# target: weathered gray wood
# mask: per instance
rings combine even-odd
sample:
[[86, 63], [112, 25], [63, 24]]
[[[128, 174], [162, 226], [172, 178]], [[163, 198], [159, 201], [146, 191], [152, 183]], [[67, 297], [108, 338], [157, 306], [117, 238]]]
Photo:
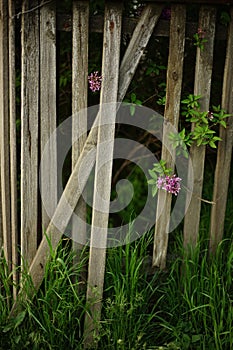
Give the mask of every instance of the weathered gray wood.
[[[40, 79], [39, 72], [39, 15], [38, 10], [36, 10], [22, 15], [22, 70], [21, 93], [21, 244], [22, 264], [30, 264], [36, 254], [37, 244], [38, 214], [38, 131], [39, 109], [39, 83]], [[24, 0], [23, 5], [23, 11], [27, 11], [27, 9], [39, 5], [37, 0], [30, 1]]]
[[[73, 170], [80, 155], [85, 143], [87, 134], [87, 108], [88, 86], [88, 48], [89, 26], [89, 1], [73, 1], [73, 29], [72, 36], [73, 40], [72, 53], [72, 136], [73, 140], [72, 145], [72, 168]], [[79, 225], [78, 232], [73, 221], [72, 230], [73, 248], [76, 253], [74, 260], [74, 263], [78, 263], [80, 259], [80, 251], [83, 247], [86, 241], [86, 207], [85, 200], [81, 197], [75, 209], [75, 214], [82, 219], [82, 224]], [[77, 139], [77, 135], [81, 133], [81, 136]], [[83, 242], [83, 244], [77, 243], [79, 242]]]
[[[186, 13], [186, 7], [182, 5], [172, 5], [172, 11], [170, 29], [169, 55], [168, 62], [167, 78], [166, 99], [165, 112], [164, 116], [166, 120], [178, 130], [178, 125], [180, 110], [180, 100], [182, 84], [184, 52]], [[166, 265], [166, 258], [168, 242], [168, 238], [171, 204], [172, 194], [167, 193], [164, 191], [159, 191], [158, 195], [157, 214], [158, 219], [156, 221], [154, 239], [153, 260], [152, 264], [161, 268], [164, 269]], [[165, 145], [168, 144], [168, 139], [169, 131], [166, 123], [164, 123], [163, 130], [163, 142], [161, 158], [166, 161], [166, 166], [169, 168], [174, 169], [174, 165], [175, 151], [171, 154]], [[159, 215], [160, 209], [163, 206], [163, 210], [160, 216]]]
[[[224, 230], [224, 222], [226, 209], [228, 189], [230, 176], [230, 171], [232, 154], [233, 140], [233, 117], [228, 117], [227, 129], [220, 127], [220, 136], [222, 141], [218, 143], [217, 163], [216, 164], [213, 197], [213, 201], [216, 205], [212, 205], [211, 213], [210, 232], [210, 241], [209, 246], [211, 254], [216, 251], [217, 246], [222, 239]], [[233, 59], [232, 61], [233, 53], [233, 7], [231, 10], [231, 21], [229, 27], [228, 39], [226, 56], [224, 74], [222, 101], [222, 107], [229, 113], [233, 114], [233, 82], [232, 78], [233, 74]]]
[[[208, 40], [205, 44], [203, 52], [197, 47], [196, 67], [195, 72], [194, 95], [201, 95], [200, 106], [201, 111], [208, 111], [210, 98], [213, 56], [215, 32], [216, 8], [208, 6], [203, 6], [200, 8], [199, 19], [199, 27], [206, 31], [206, 39]], [[185, 216], [184, 225], [184, 246], [186, 247], [190, 244], [193, 248], [196, 244], [198, 239], [202, 192], [204, 171], [205, 153], [205, 146], [197, 146], [195, 142], [190, 149], [190, 153], [193, 170], [194, 182], [193, 193], [190, 204]]]
[[10, 130], [10, 171], [11, 193], [11, 223], [12, 245], [12, 256], [13, 278], [14, 286], [13, 290], [14, 298], [16, 298], [16, 291], [17, 293], [16, 285], [18, 281], [18, 276], [16, 270], [17, 265], [18, 267], [18, 236], [17, 213], [17, 176], [16, 143], [16, 106], [15, 73], [15, 25], [14, 12], [15, 12], [13, 0], [9, 0], [9, 62], [9, 108]]
[[[154, 5], [148, 5], [143, 11], [137, 26], [135, 29], [134, 34], [128, 46], [125, 54], [122, 61], [121, 66], [121, 74], [120, 78], [119, 83], [122, 87], [127, 87], [133, 76], [135, 72], [134, 67], [138, 65], [139, 61], [152, 33], [162, 11], [162, 6]], [[124, 90], [119, 90], [118, 95], [118, 100], [122, 100], [123, 97], [128, 89], [122, 89]]]
[[[46, 231], [50, 239], [51, 246], [55, 249], [59, 241], [67, 226], [71, 216], [70, 209], [74, 210], [80, 198], [91, 171], [95, 163], [95, 152], [92, 153], [92, 158], [89, 158], [90, 162], [85, 169], [82, 166], [82, 177], [83, 183], [77, 186], [79, 179], [79, 172], [83, 161], [88, 153], [96, 147], [97, 141], [97, 135], [98, 129], [97, 129], [99, 114], [98, 114], [91, 130], [86, 140], [85, 145], [68, 181], [59, 202], [53, 217]], [[46, 262], [48, 262], [50, 250], [46, 237], [43, 237], [29, 270], [33, 284], [36, 290], [38, 289], [43, 279]], [[124, 81], [121, 77], [122, 73], [129, 74], [124, 68], [125, 67], [121, 65], [119, 77], [119, 81]], [[122, 86], [120, 83], [118, 91], [124, 90], [126, 92], [129, 86]], [[16, 302], [12, 309], [12, 315], [16, 312], [18, 304]], [[135, 73], [137, 66], [133, 60], [134, 70], [131, 67], [129, 71]], [[135, 40], [134, 35], [140, 35], [138, 30], [132, 35], [132, 40]], [[136, 51], [138, 47], [133, 47], [132, 50]], [[58, 231], [57, 227], [64, 228]], [[21, 294], [25, 291], [21, 288]], [[131, 80], [127, 80], [129, 85]], [[121, 102], [121, 101], [118, 96], [118, 101]], [[143, 23], [139, 23], [140, 27]], [[144, 53], [141, 50], [141, 55]], [[66, 205], [68, 201], [69, 206]], [[130, 74], [132, 80], [132, 74]]]
[[[58, 13], [57, 18], [57, 30], [64, 31], [68, 32], [72, 30], [72, 22], [71, 15], [62, 13]], [[154, 30], [152, 37], [156, 38], [157, 37], [168, 37], [170, 32], [170, 21], [160, 18], [158, 24]], [[103, 27], [104, 21], [103, 16], [100, 15], [90, 16], [90, 21], [89, 32], [102, 33], [103, 31]], [[122, 33], [131, 35], [134, 31], [134, 30], [137, 25], [140, 18], [130, 18], [124, 17], [122, 24]], [[194, 22], [186, 22], [186, 38], [193, 39], [193, 35], [197, 32], [198, 24]], [[226, 40], [227, 36], [227, 27], [217, 22], [216, 40]], [[157, 5], [159, 7], [162, 5], [158, 2]], [[155, 5], [153, 4], [147, 4], [150, 5]]]
[[8, 1], [2, 0], [0, 2], [0, 127], [1, 133], [0, 137], [1, 147], [0, 145], [1, 153], [1, 180], [2, 192], [1, 190], [2, 198], [2, 214], [3, 236], [3, 241], [5, 257], [9, 265], [9, 269], [11, 269], [12, 253], [11, 223], [11, 207], [10, 203], [11, 199], [10, 182], [10, 150], [9, 139], [10, 135], [9, 108], [9, 61], [8, 54], [9, 56], [8, 45]]
[[[98, 132], [98, 140], [97, 145], [93, 203], [90, 248], [88, 272], [87, 295], [87, 303], [90, 311], [85, 315], [84, 334], [84, 348], [92, 348], [94, 345], [94, 337], [98, 334], [99, 324], [101, 317], [101, 311], [105, 270], [106, 252], [108, 225], [111, 188], [113, 152], [115, 132], [116, 106], [110, 106], [106, 109], [103, 103], [116, 103], [117, 99], [120, 55], [121, 31], [122, 13], [122, 3], [110, 3], [105, 5], [105, 22], [103, 44], [102, 70], [103, 78], [100, 99], [100, 114]], [[103, 201], [100, 209], [100, 202], [99, 195]], [[102, 126], [107, 119], [109, 124]], [[103, 164], [103, 160], [107, 161]]]
[[[51, 135], [56, 128], [57, 111], [56, 110], [56, 13], [55, 4], [41, 6], [40, 13], [40, 94], [40, 136], [41, 154], [42, 154], [45, 146]], [[49, 156], [45, 158], [49, 161], [45, 164], [43, 161], [43, 165], [40, 170], [41, 178], [46, 179], [45, 181], [41, 181], [40, 186], [40, 190], [44, 197], [48, 198], [49, 208], [49, 213], [54, 213], [57, 203], [57, 149], [56, 140], [52, 143], [50, 142]], [[48, 215], [42, 204], [42, 231], [46, 230], [51, 218]]]

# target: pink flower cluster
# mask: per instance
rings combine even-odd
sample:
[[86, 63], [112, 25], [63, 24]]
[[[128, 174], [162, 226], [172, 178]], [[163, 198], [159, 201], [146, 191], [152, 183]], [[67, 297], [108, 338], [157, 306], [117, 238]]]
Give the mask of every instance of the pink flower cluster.
[[160, 189], [162, 189], [177, 196], [181, 188], [180, 183], [181, 180], [183, 180], [175, 175], [171, 175], [173, 176], [160, 176], [157, 181], [157, 187]]
[[96, 72], [91, 73], [89, 77], [88, 75], [89, 87], [92, 92], [99, 91], [101, 89], [102, 77], [102, 76], [98, 74], [100, 73], [98, 71], [94, 71]]
[[198, 28], [198, 35], [199, 39], [204, 39], [205, 38], [205, 34], [206, 34], [204, 30], [202, 28]]

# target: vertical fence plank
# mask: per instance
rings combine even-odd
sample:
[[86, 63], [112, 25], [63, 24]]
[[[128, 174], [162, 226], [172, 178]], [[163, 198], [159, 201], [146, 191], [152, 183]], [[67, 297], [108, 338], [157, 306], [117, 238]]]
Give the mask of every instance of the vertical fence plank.
[[[63, 233], [57, 229], [55, 223], [61, 223], [65, 230], [70, 218], [70, 210], [67, 210], [67, 201], [69, 204], [73, 211], [74, 210], [82, 194], [82, 188], [77, 189], [77, 180], [78, 182], [80, 168], [84, 158], [97, 145], [97, 128], [93, 127], [90, 132], [85, 143], [85, 145], [69, 179], [62, 195], [60, 199], [54, 215], [49, 224], [47, 231], [51, 238], [51, 244], [54, 250], [55, 249]], [[151, 11], [146, 11], [147, 16], [143, 17], [143, 21], [140, 19], [131, 39], [134, 42], [138, 44], [131, 47], [133, 52], [126, 51], [120, 67], [119, 78], [118, 101], [121, 102], [127, 90], [135, 72], [139, 61], [143, 54], [145, 46], [144, 46], [149, 40], [152, 33], [149, 27], [149, 25], [154, 27], [157, 22], [161, 10], [160, 6], [153, 9], [154, 17], [154, 21], [150, 22], [151, 15]], [[36, 291], [38, 289], [43, 279], [45, 266], [49, 256], [49, 247], [46, 237], [43, 237], [30, 268], [29, 272]], [[85, 185], [92, 169], [94, 165], [95, 160], [93, 155], [93, 163], [88, 165], [86, 169], [86, 173], [82, 172], [83, 187]], [[137, 60], [133, 60], [128, 58], [134, 53], [137, 57], [138, 47], [140, 48], [139, 52], [139, 56]], [[19, 305], [15, 303], [11, 311], [11, 315], [15, 314]], [[141, 39], [136, 39], [141, 37], [141, 31], [145, 32]], [[24, 288], [21, 288], [20, 294], [24, 293]], [[99, 115], [99, 114], [98, 115], [95, 122], [96, 127]], [[126, 75], [126, 80], [122, 77]]]
[[[72, 169], [73, 169], [80, 155], [86, 141], [87, 119], [87, 96], [88, 86], [87, 88], [88, 80], [88, 58], [89, 18], [89, 1], [73, 1], [73, 29], [72, 65], [72, 136], [73, 140], [72, 145]], [[77, 228], [73, 224], [72, 229], [73, 248], [76, 253], [74, 260], [74, 263], [78, 263], [80, 251], [85, 243], [86, 241], [86, 207], [85, 200], [81, 197], [75, 209], [75, 212], [78, 217], [84, 221], [80, 225], [77, 233]], [[81, 136], [77, 139], [77, 134], [81, 133]], [[81, 242], [82, 244], [76, 243]]]
[[0, 124], [1, 136], [0, 140], [1, 144], [1, 165], [2, 207], [3, 242], [5, 256], [11, 270], [12, 250], [11, 225], [11, 208], [10, 201], [11, 197], [10, 184], [10, 147], [9, 143], [10, 133], [9, 110], [9, 80], [8, 37], [8, 1], [2, 0], [0, 2]]
[[[200, 106], [201, 111], [208, 111], [210, 98], [213, 56], [215, 32], [216, 8], [207, 5], [205, 6], [201, 6], [199, 16], [199, 27], [206, 32], [207, 43], [205, 43], [204, 50], [197, 49], [196, 66], [195, 71], [194, 94], [197, 95], [201, 95]], [[200, 214], [204, 172], [205, 152], [205, 146], [202, 145], [198, 147], [195, 142], [190, 149], [190, 153], [193, 169], [194, 183], [193, 192], [190, 204], [185, 216], [184, 225], [184, 246], [187, 247], [188, 245], [195, 246], [197, 242], [199, 232]]]
[[[110, 199], [111, 187], [113, 150], [115, 130], [116, 106], [108, 106], [107, 111], [103, 104], [106, 103], [117, 103], [119, 67], [120, 53], [122, 12], [121, 3], [107, 3], [105, 9], [105, 18], [103, 48], [103, 58], [102, 69], [103, 79], [100, 100], [100, 125], [98, 129], [98, 139], [96, 155], [96, 161], [93, 206], [92, 222], [88, 274], [87, 297], [87, 303], [90, 303], [90, 315], [86, 313], [85, 326], [85, 347], [92, 347], [94, 344], [94, 337], [98, 332], [98, 323], [100, 320], [105, 270], [106, 250]], [[98, 210], [99, 206], [98, 197], [100, 193], [102, 201], [101, 211]], [[104, 120], [108, 120], [109, 124], [102, 126]], [[108, 161], [102, 166], [103, 158]], [[107, 147], [103, 148], [103, 143], [107, 143]]]
[[[222, 140], [218, 144], [217, 162], [216, 164], [214, 185], [213, 198], [214, 205], [212, 205], [210, 228], [210, 242], [209, 246], [211, 254], [215, 252], [218, 244], [222, 239], [224, 230], [224, 222], [226, 209], [228, 189], [230, 177], [230, 171], [232, 154], [233, 140], [233, 118], [232, 116], [228, 118], [226, 129], [220, 126], [220, 136]], [[231, 8], [231, 21], [229, 25], [227, 48], [225, 64], [223, 85], [222, 106], [228, 113], [233, 113], [233, 79], [232, 81], [233, 72], [233, 8]]]
[[38, 6], [38, 0], [23, 0], [23, 12], [26, 12], [22, 16], [22, 56], [21, 60], [22, 68], [21, 95], [21, 244], [23, 263], [30, 264], [35, 255], [37, 247], [38, 210], [38, 130], [39, 108], [39, 43], [39, 15], [38, 10], [27, 12], [30, 8]]
[[[56, 49], [56, 10], [54, 4], [50, 4], [48, 5], [44, 5], [40, 10], [40, 92], [40, 136], [41, 154], [42, 154], [45, 146], [51, 135], [56, 128]], [[47, 174], [47, 176], [42, 175], [42, 178], [47, 180], [40, 182], [40, 190], [43, 194], [43, 198], [47, 197], [47, 202], [49, 206], [49, 213], [46, 212], [42, 204], [42, 231], [46, 230], [52, 215], [55, 210], [57, 203], [57, 148], [56, 141], [54, 141], [49, 150], [48, 163], [44, 164], [43, 165], [40, 170], [41, 174]]]
[[[18, 265], [18, 238], [17, 215], [17, 176], [16, 143], [16, 106], [15, 71], [15, 21], [14, 16], [15, 12], [14, 7], [14, 0], [9, 0], [9, 65], [9, 108], [10, 130], [10, 171], [11, 193], [11, 223], [12, 245], [12, 254], [13, 276], [13, 280], [16, 286], [17, 282], [17, 275], [16, 268]], [[13, 288], [14, 293], [14, 297], [16, 297], [16, 287]]]
[[[164, 116], [166, 121], [170, 122], [178, 130], [178, 126], [180, 107], [180, 100], [182, 83], [184, 54], [185, 32], [186, 6], [182, 5], [173, 5], [172, 8], [170, 28], [169, 56], [168, 61], [167, 80], [166, 97], [165, 114]], [[159, 191], [158, 195], [157, 214], [160, 207], [164, 207], [163, 211], [156, 222], [155, 229], [153, 255], [153, 266], [157, 266], [164, 270], [166, 263], [166, 258], [168, 242], [169, 222], [171, 207], [171, 203], [172, 195], [163, 191]], [[174, 169], [174, 163], [173, 159], [175, 156], [175, 150], [173, 156], [164, 145], [162, 148], [162, 154], [161, 158], [166, 161], [166, 166], [169, 168]], [[166, 122], [165, 121], [163, 128], [163, 145], [167, 144], [167, 140], [169, 133]]]

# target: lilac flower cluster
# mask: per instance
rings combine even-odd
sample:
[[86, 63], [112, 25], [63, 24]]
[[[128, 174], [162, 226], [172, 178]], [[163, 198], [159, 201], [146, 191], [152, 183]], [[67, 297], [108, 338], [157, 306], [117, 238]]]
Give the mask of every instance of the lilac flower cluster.
[[197, 32], [199, 39], [204, 39], [205, 38], [205, 34], [206, 34], [204, 30], [202, 28], [198, 28], [198, 34]]
[[99, 91], [101, 89], [102, 77], [102, 76], [98, 74], [100, 73], [98, 71], [94, 71], [96, 72], [91, 73], [89, 77], [88, 75], [89, 87], [92, 92]]
[[157, 182], [157, 187], [160, 189], [162, 189], [177, 196], [181, 188], [180, 183], [181, 180], [183, 180], [175, 175], [171, 175], [173, 176], [159, 176]]

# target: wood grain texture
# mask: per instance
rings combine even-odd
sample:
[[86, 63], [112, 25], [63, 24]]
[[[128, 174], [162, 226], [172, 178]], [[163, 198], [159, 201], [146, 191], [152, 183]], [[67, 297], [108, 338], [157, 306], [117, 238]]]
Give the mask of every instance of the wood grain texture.
[[94, 337], [98, 334], [99, 324], [101, 317], [101, 311], [105, 270], [106, 252], [108, 228], [109, 211], [111, 187], [114, 141], [115, 133], [116, 105], [110, 105], [106, 108], [103, 104], [112, 102], [113, 104], [117, 102], [118, 84], [120, 60], [121, 27], [122, 23], [122, 3], [113, 2], [105, 6], [105, 23], [103, 43], [102, 68], [102, 74], [103, 76], [100, 99], [100, 112], [96, 157], [92, 219], [88, 272], [87, 295], [86, 299], [89, 306], [89, 312], [85, 315], [84, 336], [84, 348], [92, 348], [94, 345]]
[[[56, 128], [57, 113], [56, 108], [56, 8], [53, 4], [43, 6], [40, 10], [40, 92], [40, 142], [41, 154], [43, 154], [44, 148], [50, 137]], [[57, 148], [56, 139], [53, 138], [54, 142], [50, 142], [50, 148], [45, 149], [50, 153], [46, 158], [47, 162], [43, 161], [40, 169], [41, 177], [40, 190], [43, 198], [47, 198], [46, 202], [49, 207], [49, 215], [45, 210], [42, 202], [42, 231], [44, 232], [49, 224], [51, 216], [54, 213], [57, 203]]]
[[[85, 143], [87, 135], [87, 109], [88, 87], [88, 49], [89, 27], [89, 1], [73, 1], [73, 20], [72, 43], [72, 113], [72, 168], [73, 170], [80, 155]], [[75, 225], [75, 221], [73, 221], [72, 230], [73, 248], [76, 253], [74, 263], [78, 263], [80, 251], [86, 242], [86, 205], [85, 200], [81, 197], [74, 212], [82, 221], [77, 229], [77, 225]]]
[[[22, 15], [22, 53], [21, 62], [22, 66], [21, 95], [21, 244], [22, 264], [30, 265], [36, 253], [37, 247], [38, 211], [38, 141], [39, 119], [39, 83], [40, 79], [39, 72], [39, 15], [38, 10]], [[34, 0], [29, 2], [29, 0], [24, 0], [23, 5], [23, 11], [27, 11], [30, 2], [30, 8], [38, 5], [38, 1]]]
[[[206, 42], [203, 52], [198, 47], [197, 50], [194, 89], [194, 95], [201, 95], [200, 106], [201, 111], [208, 111], [209, 107], [211, 87], [212, 69], [215, 33], [216, 11], [216, 7], [203, 6], [200, 8], [199, 19], [199, 27], [206, 31], [206, 37], [208, 41]], [[192, 198], [185, 216], [184, 225], [184, 246], [187, 247], [188, 245], [195, 246], [197, 242], [199, 233], [199, 227], [202, 193], [204, 172], [205, 152], [205, 146], [202, 145], [198, 147], [194, 142], [190, 149], [191, 162], [189, 169], [193, 168], [194, 184]]]
[[3, 238], [4, 253], [9, 266], [9, 270], [11, 270], [12, 254], [11, 220], [11, 200], [10, 177], [10, 143], [9, 145], [10, 133], [9, 108], [9, 59], [8, 36], [8, 1], [2, 0], [0, 2], [0, 128], [1, 132], [0, 139], [1, 147], [0, 145], [1, 153], [1, 184], [2, 206], [2, 216]]
[[[165, 121], [163, 127], [163, 142], [161, 159], [166, 160], [166, 167], [169, 168], [174, 169], [175, 150], [172, 155], [166, 146], [168, 143], [168, 135], [170, 134], [168, 122], [178, 130], [178, 125], [180, 110], [180, 100], [182, 84], [184, 52], [186, 13], [186, 7], [182, 5], [173, 5], [172, 8], [170, 31], [169, 54], [168, 60], [167, 79], [166, 98], [165, 111], [164, 115]], [[166, 258], [168, 242], [168, 237], [172, 195], [163, 191], [159, 191], [158, 194], [157, 213], [156, 217], [158, 218], [156, 221], [154, 238], [153, 259], [152, 264], [161, 268], [164, 269], [166, 265]], [[162, 212], [160, 214], [161, 208], [163, 208]]]
[[15, 299], [17, 291], [16, 287], [18, 280], [18, 276], [16, 270], [17, 265], [18, 267], [18, 234], [17, 211], [17, 158], [17, 151], [16, 128], [16, 99], [15, 76], [16, 73], [15, 68], [15, 21], [14, 16], [15, 12], [13, 0], [8, 0], [9, 12], [9, 109], [10, 131], [10, 175], [11, 197], [11, 223], [12, 245], [12, 256], [13, 278], [14, 285], [13, 290], [13, 295]]
[[[212, 205], [210, 229], [210, 242], [209, 247], [211, 253], [215, 253], [217, 246], [222, 239], [224, 231], [224, 224], [230, 175], [233, 141], [233, 118], [232, 116], [228, 118], [226, 129], [220, 126], [220, 136], [222, 140], [218, 144], [217, 162], [216, 163], [214, 186], [213, 197], [213, 201], [216, 205]], [[233, 59], [232, 61], [233, 53], [233, 8], [231, 8], [231, 21], [229, 27], [228, 39], [224, 73], [222, 100], [222, 108], [232, 115], [233, 112], [233, 82], [232, 78], [233, 74]]]

